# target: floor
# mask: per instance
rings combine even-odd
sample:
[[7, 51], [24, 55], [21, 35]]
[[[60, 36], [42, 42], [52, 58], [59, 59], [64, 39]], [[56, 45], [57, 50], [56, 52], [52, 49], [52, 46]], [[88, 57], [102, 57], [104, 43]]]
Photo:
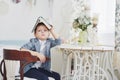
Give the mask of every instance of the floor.
[[[118, 70], [119, 69], [115, 69], [115, 75], [117, 76], [118, 80], [120, 80], [120, 69]], [[0, 80], [2, 80], [2, 77], [0, 73]]]

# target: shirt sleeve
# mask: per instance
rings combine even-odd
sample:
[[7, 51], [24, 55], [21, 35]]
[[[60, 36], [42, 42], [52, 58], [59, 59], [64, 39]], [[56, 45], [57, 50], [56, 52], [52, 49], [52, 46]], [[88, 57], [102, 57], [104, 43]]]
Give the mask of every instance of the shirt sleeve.
[[31, 50], [35, 51], [33, 50], [35, 50], [34, 48], [34, 44], [31, 39], [28, 43], [24, 44], [21, 48], [23, 48]]
[[52, 40], [51, 41], [51, 47], [53, 47], [57, 45], [60, 45], [62, 41], [61, 40], [59, 37], [58, 39]]

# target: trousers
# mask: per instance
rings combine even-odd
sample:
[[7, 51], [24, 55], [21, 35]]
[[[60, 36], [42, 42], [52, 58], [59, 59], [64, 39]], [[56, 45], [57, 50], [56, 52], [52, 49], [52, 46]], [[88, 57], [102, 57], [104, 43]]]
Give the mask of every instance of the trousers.
[[39, 69], [35, 68], [32, 68], [25, 73], [24, 74], [25, 77], [34, 78], [38, 80], [49, 80], [48, 77], [51, 77], [55, 79], [56, 80], [60, 80], [60, 74], [56, 72], [52, 71], [49, 71], [42, 68], [37, 68]]

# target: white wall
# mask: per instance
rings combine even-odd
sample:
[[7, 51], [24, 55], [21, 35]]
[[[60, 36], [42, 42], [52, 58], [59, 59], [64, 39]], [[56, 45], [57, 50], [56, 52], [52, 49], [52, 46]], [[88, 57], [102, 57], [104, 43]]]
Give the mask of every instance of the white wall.
[[72, 26], [70, 20], [71, 20], [72, 10], [72, 4], [70, 0], [65, 0], [57, 1], [59, 0], [54, 0], [53, 7], [53, 22], [56, 29], [56, 33], [57, 31], [58, 33], [61, 37], [65, 39], [69, 39], [70, 33], [69, 35], [71, 27]]
[[[109, 45], [114, 46], [115, 44], [115, 40], [114, 42], [115, 38], [115, 0], [90, 0], [91, 6], [91, 14], [97, 13], [99, 18], [99, 22], [97, 28], [98, 26], [98, 44], [103, 45]], [[61, 0], [60, 2], [56, 0], [54, 0], [53, 13], [53, 18], [55, 27], [57, 27], [58, 32], [60, 35], [61, 36], [66, 39], [69, 39], [70, 35], [70, 30], [72, 26], [71, 17], [73, 13], [73, 10], [71, 0]]]
[[25, 40], [30, 38], [30, 36], [31, 38], [33, 34], [31, 34], [31, 31], [35, 23], [38, 16], [42, 16], [48, 19], [49, 17], [49, 5], [48, 0], [35, 0], [37, 1], [36, 5], [34, 5], [28, 2], [28, 0], [20, 0], [22, 1], [17, 4], [13, 3], [12, 0], [0, 0], [0, 3], [6, 3], [8, 7], [8, 11], [5, 12], [7, 13], [2, 14], [1, 9], [2, 11], [5, 7], [1, 5], [0, 6], [1, 6], [0, 11], [0, 40]]
[[98, 13], [99, 17], [98, 30], [98, 36], [99, 44], [111, 45], [114, 46], [115, 44], [115, 14], [116, 0], [91, 0], [91, 8], [92, 6], [91, 10], [92, 8], [91, 12], [94, 13]]

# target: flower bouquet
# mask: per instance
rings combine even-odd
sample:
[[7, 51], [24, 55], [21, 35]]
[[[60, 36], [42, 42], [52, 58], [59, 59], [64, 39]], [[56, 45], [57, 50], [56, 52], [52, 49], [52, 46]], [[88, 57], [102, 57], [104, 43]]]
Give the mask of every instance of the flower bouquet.
[[[89, 15], [88, 15], [84, 12], [82, 13], [81, 14], [78, 18], [74, 19], [73, 23], [73, 27], [76, 31], [81, 31], [79, 33], [78, 42], [82, 44], [87, 42], [87, 40], [88, 34], [87, 36], [88, 32], [87, 34], [87, 28], [91, 25], [92, 25], [91, 19]], [[79, 30], [79, 29], [80, 29], [81, 30]]]

